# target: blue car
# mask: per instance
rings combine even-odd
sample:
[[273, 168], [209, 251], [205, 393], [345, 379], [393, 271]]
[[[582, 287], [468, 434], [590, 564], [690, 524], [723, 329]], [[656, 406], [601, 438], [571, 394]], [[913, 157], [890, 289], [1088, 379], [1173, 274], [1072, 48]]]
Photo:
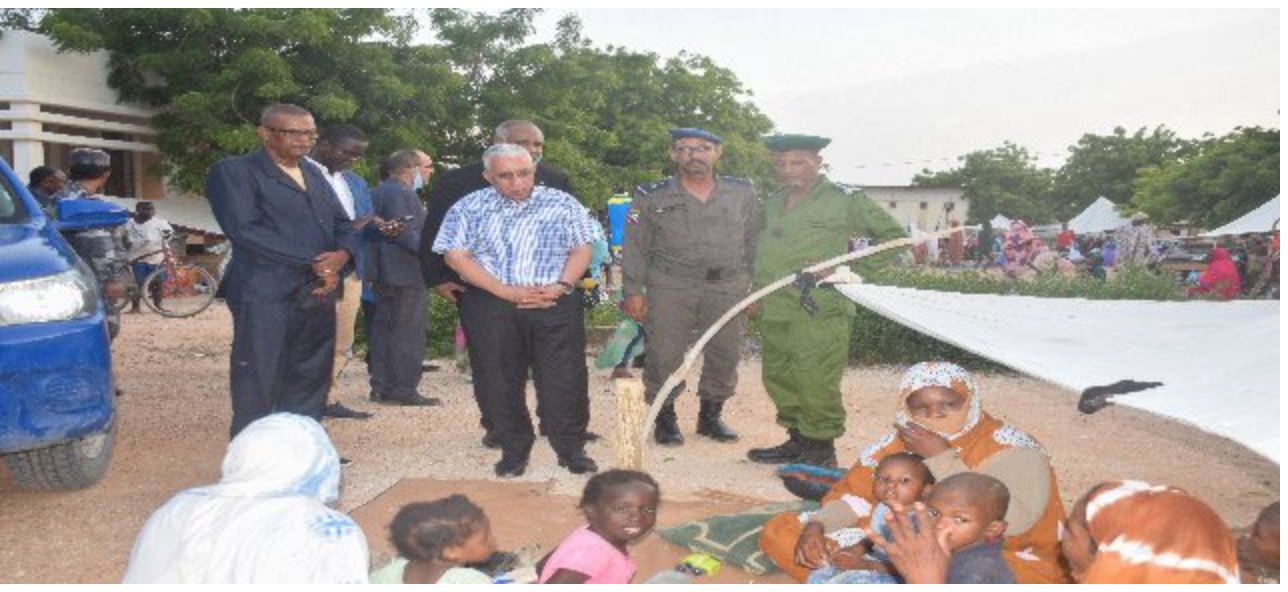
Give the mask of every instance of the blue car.
[[79, 200], [75, 209], [60, 210], [58, 220], [48, 218], [6, 162], [0, 158], [0, 452], [17, 484], [24, 488], [57, 490], [87, 488], [101, 479], [109, 466], [114, 444], [115, 407], [109, 331], [95, 276], [61, 236], [59, 231], [120, 225], [128, 214], [120, 207], [95, 200]]

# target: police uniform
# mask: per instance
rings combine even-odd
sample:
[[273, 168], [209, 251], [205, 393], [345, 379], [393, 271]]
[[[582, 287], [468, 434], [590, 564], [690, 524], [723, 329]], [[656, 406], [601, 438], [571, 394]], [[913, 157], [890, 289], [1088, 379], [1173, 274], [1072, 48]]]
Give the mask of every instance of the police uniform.
[[[705, 202], [693, 197], [674, 176], [636, 189], [625, 227], [622, 271], [625, 296], [645, 295], [649, 311], [644, 326], [649, 346], [644, 377], [647, 397], [651, 402], [668, 376], [678, 368], [691, 344], [729, 309], [747, 295], [759, 218], [754, 187], [749, 180], [723, 176], [717, 177], [714, 190]], [[708, 407], [714, 403], [718, 420], [718, 406], [734, 394], [744, 321], [741, 314], [725, 326], [706, 346], [698, 396]]]
[[[856, 311], [854, 303], [833, 289], [819, 289], [810, 293], [818, 308], [813, 316], [800, 305], [800, 289], [789, 286], [766, 297], [761, 303], [762, 377], [767, 392], [777, 407], [777, 423], [796, 436], [829, 444], [844, 432], [845, 414], [839, 384], [848, 360], [851, 327]], [[758, 289], [813, 264], [845, 253], [852, 234], [877, 243], [897, 238], [904, 234], [896, 220], [860, 192], [842, 188], [821, 175], [803, 199], [786, 209], [787, 190], [769, 196], [764, 206], [764, 225], [757, 248], [753, 285]], [[772, 150], [820, 149], [828, 140], [810, 136], [789, 136], [796, 141], [767, 142]], [[872, 262], [861, 262], [859, 271], [890, 258], [890, 254]], [[782, 462], [772, 457], [761, 462]]]

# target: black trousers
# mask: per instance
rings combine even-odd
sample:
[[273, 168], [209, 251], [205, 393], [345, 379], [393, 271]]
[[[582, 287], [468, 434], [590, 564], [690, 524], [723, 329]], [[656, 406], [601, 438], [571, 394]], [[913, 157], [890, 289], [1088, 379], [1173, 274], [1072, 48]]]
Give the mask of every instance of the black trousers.
[[397, 286], [376, 283], [374, 287], [378, 299], [369, 339], [371, 356], [369, 362], [371, 391], [385, 399], [408, 399], [418, 394], [417, 390], [422, 374], [422, 364], [426, 343], [426, 289], [423, 285]]
[[255, 420], [277, 412], [290, 412], [320, 420], [330, 387], [335, 343], [335, 305], [303, 307], [288, 301], [255, 301], [249, 302], [229, 303], [234, 331], [230, 365], [230, 386], [233, 416], [230, 432], [233, 437]]
[[482, 290], [473, 289], [466, 292], [459, 301], [461, 316], [466, 330], [476, 394], [491, 424], [491, 430], [507, 454], [527, 455], [536, 439], [526, 401], [525, 389], [530, 370], [547, 436], [557, 454], [565, 458], [582, 451], [589, 418], [588, 373], [585, 357], [585, 337], [583, 304], [578, 293], [561, 297], [554, 308], [536, 310], [523, 310]]

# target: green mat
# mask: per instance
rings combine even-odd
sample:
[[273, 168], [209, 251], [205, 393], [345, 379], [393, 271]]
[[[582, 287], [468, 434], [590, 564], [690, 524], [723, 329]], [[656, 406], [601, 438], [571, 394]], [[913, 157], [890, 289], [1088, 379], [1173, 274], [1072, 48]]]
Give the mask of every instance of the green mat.
[[765, 524], [772, 516], [785, 512], [797, 513], [817, 509], [819, 504], [809, 501], [796, 501], [766, 505], [735, 514], [715, 516], [660, 530], [658, 534], [666, 541], [694, 552], [705, 552], [717, 558], [726, 566], [739, 568], [756, 575], [765, 575], [779, 571], [772, 561], [759, 548], [758, 540]]

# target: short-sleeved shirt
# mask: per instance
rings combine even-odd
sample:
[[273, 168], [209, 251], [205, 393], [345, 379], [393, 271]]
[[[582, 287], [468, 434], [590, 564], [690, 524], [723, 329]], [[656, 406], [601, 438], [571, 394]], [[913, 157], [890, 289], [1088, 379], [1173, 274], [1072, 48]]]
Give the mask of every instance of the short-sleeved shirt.
[[527, 200], [517, 201], [505, 197], [491, 187], [469, 194], [449, 210], [433, 245], [434, 252], [444, 254], [450, 251], [467, 251], [487, 271], [506, 285], [549, 285], [557, 282], [572, 249], [603, 239], [602, 228], [582, 205], [570, 194], [544, 186], [535, 186]]
[[[760, 288], [808, 266], [846, 253], [852, 237], [860, 241], [866, 238], [871, 246], [906, 235], [896, 220], [860, 192], [847, 190], [821, 176], [804, 198], [790, 209], [786, 208], [786, 192], [781, 192], [770, 197], [764, 207], [764, 224], [756, 251], [756, 260], [753, 286]], [[808, 314], [799, 304], [800, 291], [793, 288], [780, 290], [763, 299], [761, 316], [764, 320], [784, 322], [809, 319]], [[852, 316], [856, 314], [853, 302], [834, 290], [817, 290], [812, 294], [819, 308], [819, 316]], [[865, 265], [859, 264], [861, 274]]]
[[140, 262], [155, 265], [162, 263], [165, 256], [160, 252], [163, 248], [166, 235], [173, 232], [173, 228], [167, 221], [154, 217], [141, 224], [132, 219], [127, 223], [126, 232], [129, 243], [127, 258], [131, 260], [142, 257]]
[[630, 557], [584, 525], [562, 541], [546, 562], [538, 583], [545, 584], [559, 569], [565, 569], [589, 576], [585, 584], [630, 584], [637, 567]]
[[625, 221], [622, 270], [624, 294], [629, 296], [643, 294], [655, 275], [667, 275], [683, 279], [714, 279], [747, 278], [750, 274], [759, 222], [759, 210], [754, 187], [749, 180], [720, 175], [712, 192], [705, 201], [697, 199], [685, 189], [681, 181], [674, 177], [637, 188]]

